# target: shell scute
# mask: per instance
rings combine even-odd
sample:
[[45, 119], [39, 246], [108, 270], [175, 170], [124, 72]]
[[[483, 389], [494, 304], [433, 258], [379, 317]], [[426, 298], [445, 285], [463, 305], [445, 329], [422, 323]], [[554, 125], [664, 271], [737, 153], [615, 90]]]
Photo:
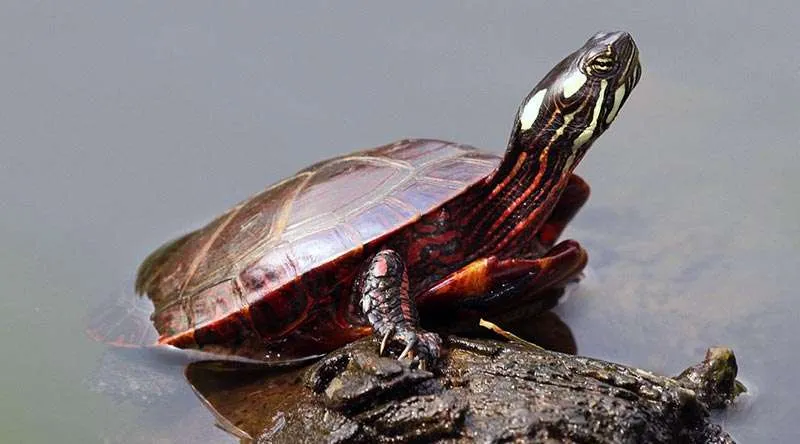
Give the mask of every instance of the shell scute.
[[316, 320], [347, 311], [344, 307], [322, 310], [313, 308], [341, 300], [330, 293], [349, 292], [364, 248], [413, 223], [489, 175], [499, 163], [499, 157], [482, 153], [470, 147], [434, 140], [405, 140], [317, 163], [245, 200], [207, 225], [160, 248], [143, 263], [137, 279], [137, 290], [151, 299], [156, 307], [152, 319], [162, 338], [173, 336], [187, 342], [190, 336], [201, 344], [225, 337], [234, 337], [230, 330], [254, 328], [262, 338], [276, 338], [294, 329], [312, 312]]

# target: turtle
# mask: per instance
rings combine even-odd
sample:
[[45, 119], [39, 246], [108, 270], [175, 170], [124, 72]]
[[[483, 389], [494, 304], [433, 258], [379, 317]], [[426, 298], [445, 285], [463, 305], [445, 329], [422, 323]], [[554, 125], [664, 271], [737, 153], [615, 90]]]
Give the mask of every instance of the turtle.
[[[464, 144], [430, 139], [406, 139], [318, 162], [246, 199], [201, 228], [163, 245], [147, 257], [139, 268], [134, 290], [154, 307], [148, 319], [136, 325], [152, 324], [157, 332], [156, 344], [264, 361], [321, 355], [367, 335], [374, 335], [382, 352], [389, 350], [396, 358], [434, 364], [444, 348], [437, 327], [476, 325], [479, 318], [524, 312], [526, 307], [579, 278], [588, 258], [586, 251], [574, 239], [557, 242], [565, 227], [589, 197], [589, 184], [572, 172], [594, 141], [608, 128], [640, 79], [641, 68], [634, 39], [626, 31], [599, 32], [554, 67], [525, 97], [516, 113], [504, 156], [498, 156]], [[148, 334], [110, 332], [116, 342], [143, 340]], [[99, 318], [92, 329], [98, 336], [109, 336]]]

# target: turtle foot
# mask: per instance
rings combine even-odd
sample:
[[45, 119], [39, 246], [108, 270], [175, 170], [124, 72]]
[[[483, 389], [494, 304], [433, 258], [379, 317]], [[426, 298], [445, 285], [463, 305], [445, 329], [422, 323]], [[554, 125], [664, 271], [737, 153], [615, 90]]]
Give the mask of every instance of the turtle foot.
[[440, 358], [442, 339], [435, 333], [402, 327], [400, 328], [392, 328], [386, 331], [382, 336], [380, 348], [380, 355], [384, 355], [392, 346], [396, 344], [403, 347], [397, 356], [398, 360], [408, 359], [419, 364], [420, 367], [425, 368], [434, 364]]
[[381, 342], [380, 351], [381, 356], [387, 351], [397, 352], [398, 359], [407, 359], [420, 362], [420, 365], [434, 364], [440, 355], [441, 341], [440, 337], [421, 328], [415, 301], [409, 292], [408, 276], [405, 265], [399, 254], [392, 250], [385, 249], [379, 252], [368, 261], [357, 282], [354, 293], [360, 298], [359, 305], [366, 321], [372, 326], [375, 337]]

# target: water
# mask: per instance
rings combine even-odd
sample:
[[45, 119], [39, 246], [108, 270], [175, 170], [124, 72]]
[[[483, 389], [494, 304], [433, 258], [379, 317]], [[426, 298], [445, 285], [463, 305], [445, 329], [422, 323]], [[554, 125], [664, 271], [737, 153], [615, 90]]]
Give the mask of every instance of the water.
[[87, 340], [83, 333], [89, 306], [127, 290], [134, 269], [145, 255], [163, 241], [196, 226], [264, 186], [318, 159], [408, 136], [439, 137], [502, 151], [516, 106], [532, 85], [556, 62], [600, 29], [626, 29], [637, 39], [644, 67], [642, 81], [608, 134], [595, 145], [578, 170], [593, 186], [593, 196], [567, 234], [582, 241], [591, 254], [589, 278], [559, 312], [572, 328], [580, 352], [671, 374], [700, 359], [707, 345], [726, 344], [738, 354], [741, 378], [751, 387], [751, 396], [718, 418], [740, 442], [788, 441], [800, 434], [794, 367], [798, 364], [797, 271], [800, 267], [800, 164], [798, 160], [800, 81], [795, 6], [773, 3], [753, 9], [723, 1], [639, 6], [619, 1], [586, 6], [521, 2], [438, 2], [376, 7], [368, 3], [282, 5], [151, 4], [26, 2], [4, 5], [0, 14], [0, 248], [0, 344], [4, 364], [0, 380], [0, 436], [4, 442], [131, 442], [221, 440], [226, 436], [181, 381], [178, 368], [161, 363], [167, 395], [148, 405], [88, 390], [105, 347]]

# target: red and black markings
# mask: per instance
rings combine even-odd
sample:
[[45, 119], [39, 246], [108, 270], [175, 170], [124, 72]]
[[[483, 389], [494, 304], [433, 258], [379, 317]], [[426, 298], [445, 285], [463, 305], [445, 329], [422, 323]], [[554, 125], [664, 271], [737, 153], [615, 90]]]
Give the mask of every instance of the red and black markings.
[[265, 339], [272, 339], [277, 338], [292, 330], [305, 320], [313, 302], [298, 280], [274, 290], [249, 305], [247, 310], [249, 317], [259, 336]]
[[458, 268], [464, 264], [464, 251], [462, 247], [462, 233], [460, 227], [454, 226], [450, 213], [445, 207], [423, 217], [413, 226], [395, 243], [390, 245], [397, 245], [397, 251], [404, 257], [412, 285], [415, 289], [426, 286]]
[[536, 237], [538, 241], [543, 247], [548, 248], [552, 247], [568, 224], [588, 199], [590, 194], [590, 186], [581, 178], [573, 173], [558, 200], [549, 217], [536, 233]]
[[[472, 330], [480, 318], [501, 314], [512, 313], [530, 304], [538, 307], [545, 302], [540, 299], [552, 289], [562, 287], [569, 282], [574, 281], [586, 265], [587, 259], [586, 251], [573, 241], [563, 241], [538, 259], [500, 259], [492, 257], [477, 260], [447, 277], [431, 289], [420, 294], [416, 299], [421, 314], [426, 321], [426, 325], [446, 324], [455, 320], [451, 327], [461, 327]], [[448, 313], [447, 320], [443, 320], [440, 313]]]
[[473, 208], [461, 208], [458, 217], [474, 229], [467, 236], [467, 245], [476, 246], [475, 258], [508, 250], [520, 238], [525, 238], [537, 232], [548, 218], [568, 181], [572, 170], [578, 163], [590, 144], [580, 149], [574, 145], [583, 130], [582, 125], [570, 125], [577, 115], [583, 121], [593, 110], [593, 101], [589, 95], [572, 103], [555, 106], [547, 121], [537, 128], [523, 131], [518, 120], [512, 134], [504, 160], [479, 193], [484, 199], [477, 199]]

